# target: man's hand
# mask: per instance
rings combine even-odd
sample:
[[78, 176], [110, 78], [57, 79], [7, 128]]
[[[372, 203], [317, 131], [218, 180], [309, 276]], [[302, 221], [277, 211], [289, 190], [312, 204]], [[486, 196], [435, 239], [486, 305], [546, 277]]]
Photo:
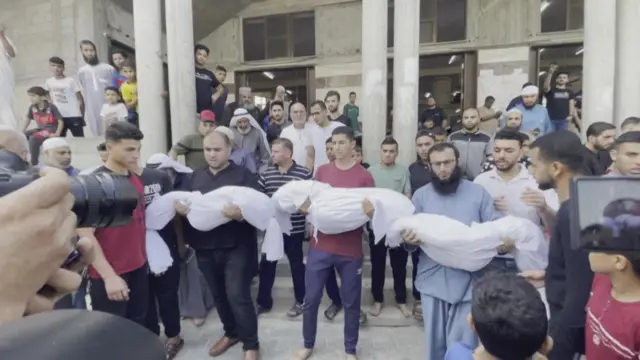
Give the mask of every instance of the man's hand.
[[523, 277], [527, 280], [533, 285], [537, 288], [539, 288], [544, 287], [544, 283], [546, 272], [543, 270], [528, 270], [530, 271], [525, 271], [519, 274], [519, 275]]
[[401, 236], [402, 236], [404, 242], [411, 245], [420, 245], [420, 241], [414, 231], [410, 229], [406, 229], [401, 232]]
[[494, 201], [494, 207], [499, 211], [503, 213], [507, 213], [508, 211], [508, 203], [505, 197], [501, 196], [502, 197], [497, 197], [493, 199]]
[[370, 199], [365, 198], [362, 203], [362, 208], [365, 214], [370, 218], [372, 218], [374, 214], [375, 210], [374, 206], [373, 205], [369, 200]]
[[557, 70], [558, 72], [559, 66], [556, 64], [551, 64], [549, 68], [549, 71], [552, 73], [556, 72]]
[[496, 248], [498, 253], [509, 253], [515, 249], [515, 243], [513, 239], [509, 238], [504, 238], [500, 240], [502, 240], [502, 244]]
[[129, 296], [130, 290], [126, 282], [118, 275], [114, 275], [114, 276], [103, 279], [108, 298], [112, 301], [129, 301]]
[[542, 191], [529, 188], [526, 188], [524, 192], [521, 195], [520, 199], [524, 204], [532, 207], [539, 211], [545, 210], [546, 204], [546, 200]]
[[186, 201], [177, 201], [174, 205], [174, 207], [176, 211], [179, 215], [185, 216], [189, 213], [190, 209], [190, 202]]
[[222, 214], [226, 217], [233, 220], [239, 221], [243, 220], [243, 218], [241, 210], [237, 205], [233, 204], [228, 204], [223, 207]]
[[501, 111], [497, 111], [495, 114], [495, 118], [498, 119], [502, 116], [503, 112]]
[[303, 204], [301, 205], [299, 209], [298, 209], [301, 214], [305, 215], [305, 216], [309, 214], [309, 209], [311, 205], [311, 202], [309, 197], [307, 197], [307, 198]]
[[212, 103], [216, 103], [219, 97], [220, 96], [216, 93], [214, 93], [211, 97]]

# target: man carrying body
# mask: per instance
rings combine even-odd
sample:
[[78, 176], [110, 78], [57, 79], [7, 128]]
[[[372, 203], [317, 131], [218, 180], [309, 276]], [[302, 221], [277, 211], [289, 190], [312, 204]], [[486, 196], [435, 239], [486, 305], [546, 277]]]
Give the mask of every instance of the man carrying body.
[[94, 43], [88, 40], [82, 40], [80, 43], [80, 48], [85, 64], [78, 71], [77, 78], [84, 97], [84, 104], [85, 108], [84, 117], [85, 122], [90, 131], [93, 136], [102, 136], [104, 133], [102, 118], [100, 114], [102, 107], [105, 102], [105, 88], [112, 84], [114, 75], [117, 71], [110, 65], [105, 63], [101, 63], [98, 58], [97, 49]]
[[305, 107], [302, 103], [296, 102], [290, 106], [290, 114], [292, 122], [292, 126], [288, 126], [283, 129], [280, 134], [280, 137], [290, 140], [293, 145], [293, 152], [292, 159], [299, 165], [303, 165], [312, 172], [314, 169], [315, 152], [307, 124], [306, 111]]
[[[468, 325], [467, 320], [471, 305], [472, 273], [443, 266], [433, 261], [420, 249], [420, 256], [415, 287], [421, 292], [421, 301], [423, 310], [427, 353], [426, 360], [443, 360], [449, 344], [461, 342], [474, 349], [477, 341], [475, 334]], [[449, 143], [441, 143], [433, 146], [429, 151], [427, 160], [431, 170], [431, 182], [417, 190], [412, 200], [416, 208], [416, 213], [428, 213], [446, 216], [469, 226], [474, 222], [481, 223], [497, 219], [500, 215], [496, 212], [490, 194], [480, 186], [464, 179], [458, 164], [459, 154], [455, 146]], [[409, 244], [417, 244], [418, 240], [412, 230], [408, 230], [403, 233], [404, 240]], [[407, 250], [417, 250], [410, 245]]]
[[41, 148], [42, 156], [42, 161], [44, 165], [58, 168], [63, 170], [70, 176], [78, 175], [80, 171], [72, 166], [71, 165], [71, 150], [69, 144], [63, 138], [58, 137], [46, 139], [43, 143]]
[[200, 122], [197, 133], [186, 136], [173, 146], [169, 154], [175, 160], [177, 160], [179, 155], [184, 155], [186, 166], [193, 169], [204, 167], [206, 164], [203, 151], [203, 138], [214, 130], [216, 125], [214, 112], [205, 110], [200, 115]]
[[[303, 326], [304, 348], [296, 355], [296, 360], [306, 360], [312, 355], [316, 339], [318, 310], [327, 278], [333, 274], [335, 267], [340, 275], [343, 305], [345, 310], [344, 342], [347, 360], [357, 360], [356, 349], [359, 335], [362, 282], [361, 272], [363, 258], [362, 243], [362, 228], [351, 231], [334, 235], [329, 235], [318, 232], [317, 238], [310, 241], [310, 247], [307, 257], [305, 305], [303, 311]], [[341, 126], [334, 130], [332, 136], [336, 160], [319, 168], [315, 176], [317, 180], [335, 187], [350, 188], [371, 187], [375, 186], [372, 176], [352, 158], [355, 145], [354, 131], [348, 127]], [[366, 198], [362, 205], [364, 211], [371, 219], [374, 211], [372, 204]], [[311, 204], [305, 204], [301, 210], [305, 213]]]
[[[261, 175], [259, 181], [262, 192], [271, 197], [280, 187], [289, 182], [297, 180], [310, 180], [312, 176], [311, 172], [305, 167], [297, 164], [292, 158], [293, 150], [293, 144], [287, 139], [281, 138], [275, 140], [272, 145], [272, 165]], [[287, 312], [287, 316], [291, 318], [297, 317], [302, 314], [302, 307], [305, 291], [305, 266], [303, 262], [303, 242], [305, 238], [306, 224], [305, 216], [301, 214], [293, 214], [291, 218], [292, 228], [289, 235], [284, 234], [284, 250], [290, 265], [295, 298], [295, 302], [291, 309]], [[273, 305], [271, 294], [276, 274], [277, 261], [267, 261], [266, 256], [262, 255], [259, 269], [259, 288], [257, 300], [258, 308], [258, 315], [270, 311]]]
[[343, 123], [336, 121], [330, 121], [327, 112], [326, 104], [322, 101], [316, 101], [310, 106], [311, 115], [314, 121], [309, 123], [309, 130], [315, 152], [315, 157], [314, 166], [316, 171], [321, 165], [329, 163], [329, 159], [327, 155], [326, 147], [327, 139], [331, 138], [334, 129], [344, 125]]
[[[411, 313], [406, 306], [406, 270], [408, 254], [403, 248], [388, 248], [383, 240], [376, 244], [373, 235], [370, 231], [369, 240], [372, 271], [371, 278], [371, 290], [374, 302], [369, 314], [375, 317], [379, 316], [384, 306], [384, 299], [383, 294], [386, 269], [386, 260], [388, 251], [393, 275], [395, 298], [397, 306], [405, 317], [410, 317]], [[392, 138], [386, 138], [381, 145], [381, 162], [371, 166], [368, 170], [373, 177], [376, 187], [390, 189], [403, 194], [410, 198], [412, 194], [408, 171], [406, 167], [395, 162], [398, 155], [398, 142]]]
[[462, 176], [467, 179], [472, 180], [481, 173], [482, 165], [485, 159], [485, 155], [491, 139], [489, 135], [479, 130], [479, 114], [476, 109], [472, 108], [463, 111], [462, 122], [463, 129], [452, 133], [447, 140], [456, 146], [460, 154], [459, 161], [459, 165], [462, 172]]
[[[224, 331], [224, 336], [210, 348], [209, 355], [214, 357], [221, 355], [238, 342], [243, 342], [244, 360], [258, 360], [260, 356], [257, 326], [257, 318], [251, 294], [251, 282], [257, 271], [258, 250], [256, 229], [245, 221], [238, 206], [228, 203], [223, 210], [223, 215], [232, 221], [206, 232], [197, 231], [187, 221], [183, 222], [185, 229], [185, 238], [191, 248], [195, 250], [199, 267], [209, 284]], [[203, 141], [205, 157], [208, 167], [196, 168], [182, 190], [187, 191], [198, 191], [204, 194], [225, 186], [244, 186], [259, 190], [258, 176], [228, 160], [232, 144], [229, 138], [222, 133], [214, 131], [206, 136]], [[175, 206], [178, 214], [185, 216], [189, 213], [189, 203], [177, 202]]]
[[269, 163], [271, 156], [267, 139], [265, 132], [259, 125], [255, 118], [245, 109], [240, 108], [235, 110], [234, 115], [231, 119], [229, 127], [234, 133], [235, 143], [238, 147], [243, 149], [252, 154], [256, 162], [258, 168], [258, 172], [261, 173], [265, 171]]

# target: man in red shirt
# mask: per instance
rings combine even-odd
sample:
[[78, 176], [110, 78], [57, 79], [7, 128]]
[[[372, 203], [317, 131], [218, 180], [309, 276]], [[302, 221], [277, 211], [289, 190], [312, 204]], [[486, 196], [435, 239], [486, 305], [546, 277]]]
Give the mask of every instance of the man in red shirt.
[[96, 239], [96, 258], [89, 270], [90, 284], [90, 295], [93, 310], [101, 311], [121, 316], [144, 326], [148, 307], [148, 272], [146, 258], [146, 232], [144, 212], [144, 190], [142, 180], [129, 170], [137, 166], [140, 155], [140, 141], [143, 137], [142, 132], [129, 122], [117, 122], [108, 127], [105, 134], [108, 158], [104, 165], [95, 170], [94, 173], [105, 172], [127, 176], [130, 182], [136, 189], [139, 195], [139, 201], [129, 224], [125, 226], [96, 229], [89, 228], [78, 229], [79, 235]]
[[[310, 247], [307, 257], [306, 280], [306, 290], [303, 314], [303, 326], [304, 348], [298, 354], [295, 360], [307, 360], [312, 354], [316, 338], [318, 310], [327, 278], [332, 275], [334, 266], [340, 276], [342, 291], [342, 299], [345, 315], [344, 339], [346, 359], [351, 360], [356, 360], [356, 348], [359, 334], [362, 280], [361, 275], [363, 258], [362, 239], [362, 228], [335, 235], [324, 234], [318, 231], [317, 238], [309, 241]], [[320, 166], [316, 173], [316, 180], [330, 184], [333, 187], [350, 188], [375, 187], [373, 176], [354, 160], [353, 152], [356, 145], [353, 128], [345, 127], [338, 127], [332, 131], [333, 153], [336, 161]], [[363, 204], [363, 210], [371, 219], [374, 211], [372, 204], [366, 198]], [[307, 209], [300, 209], [304, 213]]]

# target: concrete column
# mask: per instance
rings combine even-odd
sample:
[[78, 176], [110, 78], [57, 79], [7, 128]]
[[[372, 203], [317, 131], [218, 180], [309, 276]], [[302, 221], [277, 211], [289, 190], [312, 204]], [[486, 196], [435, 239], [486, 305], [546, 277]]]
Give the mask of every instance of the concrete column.
[[169, 74], [169, 90], [171, 113], [171, 128], [172, 142], [175, 143], [184, 137], [196, 131], [196, 103], [195, 80], [194, 45], [192, 0], [165, 0], [165, 9]]
[[387, 39], [388, 5], [387, 0], [363, 0], [362, 23], [362, 92], [364, 93], [360, 110], [360, 118], [363, 124], [363, 155], [368, 163], [378, 163], [380, 159], [379, 147], [386, 134], [387, 104]]
[[395, 0], [394, 7], [394, 57], [393, 80], [393, 136], [399, 143], [399, 150], [398, 163], [408, 166], [415, 161], [415, 144], [413, 140], [416, 134], [418, 125], [419, 73], [419, 52], [420, 0]]
[[636, 0], [617, 0], [617, 18], [615, 23], [616, 37], [615, 68], [615, 90], [613, 118], [613, 123], [618, 127], [624, 119], [630, 116], [640, 116], [640, 67], [637, 61], [640, 56], [640, 49], [637, 42], [637, 36], [640, 32], [640, 1]]
[[616, 22], [616, 1], [606, 0], [585, 0], [583, 76], [583, 99], [582, 130], [583, 134], [591, 123], [599, 121], [613, 122], [614, 89], [616, 48], [615, 44]]
[[135, 46], [136, 54], [136, 67], [138, 98], [138, 111], [140, 128], [144, 135], [143, 145], [141, 151], [141, 161], [145, 162], [152, 154], [160, 152], [164, 153], [168, 150], [167, 143], [165, 113], [162, 95], [164, 88], [162, 45], [162, 25], [161, 2], [157, 0], [135, 0], [133, 4]]

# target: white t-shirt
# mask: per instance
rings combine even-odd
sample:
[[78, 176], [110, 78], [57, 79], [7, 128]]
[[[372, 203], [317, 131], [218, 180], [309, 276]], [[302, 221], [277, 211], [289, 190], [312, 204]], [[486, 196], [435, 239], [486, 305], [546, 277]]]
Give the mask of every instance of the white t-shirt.
[[314, 168], [314, 172], [319, 167], [330, 162], [326, 155], [326, 146], [325, 144], [327, 139], [331, 136], [334, 129], [341, 126], [346, 126], [340, 122], [334, 121], [330, 121], [328, 127], [322, 128], [314, 122], [308, 122], [309, 131], [314, 149], [315, 153]]
[[62, 79], [59, 79], [52, 77], [45, 82], [45, 89], [50, 92], [50, 96], [54, 104], [58, 109], [63, 117], [81, 117], [82, 115], [77, 97], [77, 93], [81, 91], [79, 85], [76, 80], [71, 77], [66, 77]]
[[302, 166], [306, 166], [307, 150], [307, 146], [313, 146], [310, 134], [307, 126], [302, 129], [297, 129], [292, 125], [290, 125], [281, 130], [280, 138], [285, 138], [291, 141], [293, 145], [293, 154], [292, 159], [298, 164]]
[[100, 113], [100, 117], [107, 119], [108, 125], [118, 121], [123, 121], [127, 120], [128, 116], [128, 111], [126, 105], [122, 103], [113, 104], [105, 103], [102, 107]]

